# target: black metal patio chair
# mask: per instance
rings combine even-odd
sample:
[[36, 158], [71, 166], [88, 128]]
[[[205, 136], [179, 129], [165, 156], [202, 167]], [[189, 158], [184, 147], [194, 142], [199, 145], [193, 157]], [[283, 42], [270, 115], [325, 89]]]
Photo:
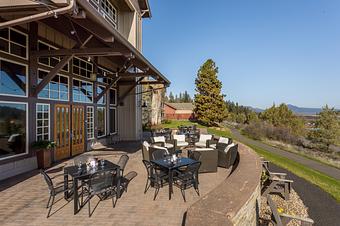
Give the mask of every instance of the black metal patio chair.
[[151, 185], [152, 186], [155, 188], [154, 199], [152, 200], [155, 200], [160, 188], [163, 187], [165, 181], [168, 181], [169, 175], [165, 172], [158, 170], [155, 169], [154, 164], [151, 163], [151, 162], [144, 160], [142, 160], [143, 163], [147, 171], [147, 179], [145, 187], [144, 194], [147, 192]]
[[[167, 151], [168, 150], [162, 149], [161, 149], [154, 147], [150, 147], [150, 149], [152, 152], [152, 156], [153, 160], [163, 159], [163, 158], [169, 154]], [[154, 149], [156, 150], [153, 150]]]
[[200, 195], [198, 185], [198, 171], [200, 167], [201, 163], [202, 162], [196, 162], [186, 167], [183, 171], [175, 170], [173, 171], [174, 177], [174, 184], [181, 189], [181, 191], [184, 201], [186, 202], [185, 194], [185, 190], [190, 188], [193, 187], [198, 195], [199, 197]]
[[[57, 183], [53, 183], [52, 179], [51, 178], [45, 171], [41, 170], [40, 173], [43, 175], [44, 179], [48, 186], [49, 192], [49, 199], [46, 208], [49, 208], [48, 215], [47, 213], [47, 218], [49, 217], [52, 209], [53, 203], [54, 205], [55, 198], [58, 194], [63, 193], [66, 191], [72, 191], [73, 189], [72, 181], [70, 180], [66, 182], [69, 183], [69, 184], [67, 189], [64, 189], [64, 181]], [[59, 175], [52, 177], [54, 178], [60, 176], [64, 176], [64, 174], [59, 174]]]
[[125, 154], [123, 155], [122, 155], [117, 163], [118, 166], [120, 166], [121, 174], [122, 175], [124, 175], [124, 170], [129, 159], [129, 156]]
[[[119, 173], [115, 170], [107, 170], [109, 171], [104, 171], [95, 173], [91, 175], [86, 185], [82, 187], [82, 206], [83, 204], [83, 196], [87, 194], [87, 197], [84, 203], [88, 202], [88, 207], [89, 217], [91, 217], [92, 213], [91, 215], [90, 201], [94, 196], [98, 196], [99, 200], [101, 201], [109, 197], [113, 198], [112, 199], [112, 204], [114, 209], [115, 206], [118, 198], [117, 191], [117, 180], [115, 180], [116, 174]], [[116, 196], [116, 200], [114, 199]]]

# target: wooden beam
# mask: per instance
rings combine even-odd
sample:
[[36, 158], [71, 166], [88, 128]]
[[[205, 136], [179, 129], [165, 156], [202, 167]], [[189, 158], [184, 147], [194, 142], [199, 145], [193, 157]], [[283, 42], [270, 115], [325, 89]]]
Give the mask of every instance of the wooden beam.
[[119, 101], [118, 101], [119, 103], [123, 102], [123, 101], [134, 88], [138, 85], [139, 85], [142, 80], [143, 78], [144, 80], [143, 76], [142, 78], [140, 78], [125, 92], [120, 98], [119, 96]]
[[[146, 85], [149, 84], [151, 85], [156, 84], [164, 84], [164, 82], [162, 81], [142, 81], [138, 84]], [[133, 81], [120, 81], [118, 85], [124, 85], [122, 86], [127, 85], [131, 85], [132, 82], [135, 82]]]
[[47, 57], [64, 56], [68, 56], [72, 55], [77, 56], [121, 56], [125, 54], [117, 51], [116, 51], [112, 48], [90, 48], [76, 49], [72, 48], [74, 49], [64, 49], [50, 50], [46, 50], [36, 51], [32, 53], [33, 56], [40, 57]]
[[126, 72], [122, 73], [120, 73], [117, 75], [124, 77], [122, 78], [137, 77], [146, 77], [150, 76], [150, 73], [131, 73]]
[[104, 90], [98, 95], [94, 98], [94, 103], [97, 103], [104, 95], [107, 91], [111, 88], [119, 81], [120, 77], [116, 77], [116, 78], [112, 80], [110, 84], [106, 86]]
[[[69, 56], [64, 56], [61, 60], [47, 75], [36, 87], [34, 93], [36, 95], [45, 87], [64, 66], [71, 60], [74, 55], [73, 54]], [[78, 48], [78, 47], [82, 48], [83, 47], [89, 42], [91, 38], [87, 38], [84, 42], [76, 44], [74, 48]], [[91, 34], [90, 36], [92, 36]]]

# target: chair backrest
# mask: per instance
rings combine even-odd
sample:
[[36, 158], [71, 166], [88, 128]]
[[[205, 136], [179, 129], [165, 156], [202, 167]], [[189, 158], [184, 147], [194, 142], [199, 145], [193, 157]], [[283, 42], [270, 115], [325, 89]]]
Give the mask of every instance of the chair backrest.
[[43, 176], [45, 181], [48, 186], [48, 189], [51, 191], [55, 190], [54, 189], [53, 183], [51, 179], [47, 173], [45, 171], [41, 170], [40, 172]]
[[229, 144], [230, 139], [225, 137], [220, 137], [218, 141], [218, 143], [222, 143]]
[[212, 135], [208, 134], [200, 134], [199, 141], [200, 142], [206, 142], [207, 140], [211, 140], [212, 139]]
[[152, 153], [153, 160], [163, 159], [165, 156], [169, 154], [166, 150], [162, 149], [159, 149], [154, 147], [155, 149]]
[[193, 159], [197, 161], [200, 161], [201, 155], [201, 153], [197, 151], [189, 151], [188, 154], [189, 158]]
[[150, 162], [146, 160], [142, 160], [143, 163], [147, 171], [148, 177], [149, 178], [153, 173], [153, 164]]
[[121, 156], [117, 164], [117, 165], [121, 167], [120, 168], [123, 172], [124, 170], [126, 165], [129, 159], [129, 156], [125, 154]]
[[165, 136], [154, 136], [156, 137], [152, 137], [152, 142], [154, 143], [158, 142], [162, 142], [165, 143], [166, 141]]
[[89, 161], [90, 158], [92, 158], [92, 156], [85, 155], [81, 155], [76, 157], [75, 157], [73, 161], [74, 163], [74, 165], [79, 165], [77, 164], [81, 162], [83, 164]]
[[176, 140], [178, 141], [176, 142], [180, 141], [178, 142], [185, 142], [185, 135], [183, 134], [181, 135], [173, 135], [173, 139]]
[[115, 181], [114, 179], [117, 172], [114, 170], [107, 170], [105, 171], [100, 171], [93, 174], [89, 177], [89, 186], [92, 192], [97, 193], [95, 192], [100, 192], [103, 190], [113, 186]]
[[149, 154], [150, 144], [146, 141], [144, 141], [142, 145], [142, 153], [143, 159], [149, 160], [149, 156], [150, 152]]
[[271, 199], [270, 195], [267, 195], [267, 202], [270, 207], [272, 214], [272, 220], [275, 221], [276, 224], [274, 225], [282, 226], [283, 224], [281, 220], [280, 216], [277, 210], [277, 206], [275, 202]]
[[238, 144], [235, 144], [235, 145], [231, 147], [229, 151], [231, 155], [230, 158], [229, 166], [235, 165], [233, 164], [235, 163], [238, 153]]
[[201, 164], [201, 162], [199, 161], [197, 162], [196, 162], [187, 166], [183, 172], [186, 173], [191, 173], [197, 176], [199, 168], [200, 168]]

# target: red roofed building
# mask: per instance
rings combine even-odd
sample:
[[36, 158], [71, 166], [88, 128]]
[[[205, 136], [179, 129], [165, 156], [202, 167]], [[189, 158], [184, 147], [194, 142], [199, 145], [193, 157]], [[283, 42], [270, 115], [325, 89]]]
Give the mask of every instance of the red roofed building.
[[194, 119], [194, 112], [193, 114], [194, 105], [191, 103], [164, 103], [164, 119], [174, 119], [179, 120], [190, 119]]

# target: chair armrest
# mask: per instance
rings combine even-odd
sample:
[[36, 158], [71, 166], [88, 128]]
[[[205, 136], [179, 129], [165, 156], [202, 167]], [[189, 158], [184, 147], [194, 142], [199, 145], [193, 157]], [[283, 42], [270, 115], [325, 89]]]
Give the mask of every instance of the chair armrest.
[[177, 141], [173, 139], [169, 140], [167, 140], [166, 143], [171, 144], [175, 146], [175, 141], [177, 144]]
[[281, 215], [280, 213], [280, 217], [285, 218], [298, 220], [304, 222], [312, 224], [310, 225], [314, 224], [314, 221], [312, 219], [308, 218], [306, 218], [298, 216], [294, 216], [282, 213]]
[[288, 175], [285, 173], [279, 173], [273, 172], [269, 172], [270, 176], [277, 176], [282, 179], [286, 179], [284, 178]]
[[154, 145], [155, 145], [163, 147], [165, 146], [165, 143], [163, 142], [155, 142], [151, 144]]
[[55, 179], [55, 178], [68, 175], [67, 173], [61, 173], [63, 174], [58, 174], [53, 176], [52, 178], [51, 176], [51, 179]]
[[283, 182], [292, 183], [295, 181], [291, 180], [285, 179], [276, 178], [272, 178], [273, 181], [278, 181]]

